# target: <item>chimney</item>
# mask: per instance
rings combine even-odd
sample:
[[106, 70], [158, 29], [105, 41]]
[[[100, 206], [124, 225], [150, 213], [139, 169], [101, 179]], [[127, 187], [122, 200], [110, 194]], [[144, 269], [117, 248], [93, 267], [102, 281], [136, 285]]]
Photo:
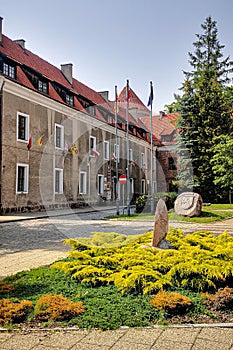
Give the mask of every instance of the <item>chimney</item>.
[[2, 25], [3, 19], [4, 18], [0, 17], [0, 45], [2, 45]]
[[71, 63], [67, 63], [69, 64], [61, 64], [61, 70], [63, 74], [70, 84], [72, 85], [72, 74], [73, 64]]
[[99, 92], [99, 93], [107, 103], [109, 100], [109, 91], [103, 91]]
[[19, 45], [22, 49], [25, 49], [25, 40], [23, 39], [18, 39], [13, 41], [15, 42], [15, 43]]
[[159, 119], [162, 120], [162, 119], [165, 115], [165, 112], [163, 111], [159, 111]]

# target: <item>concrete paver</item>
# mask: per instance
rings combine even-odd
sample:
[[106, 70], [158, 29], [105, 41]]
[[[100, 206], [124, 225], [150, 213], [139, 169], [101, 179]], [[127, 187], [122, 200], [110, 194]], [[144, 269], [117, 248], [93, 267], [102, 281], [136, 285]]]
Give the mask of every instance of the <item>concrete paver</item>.
[[[47, 330], [25, 330], [14, 332], [0, 329], [0, 349], [5, 350], [49, 350], [132, 350], [220, 350], [233, 350], [233, 324], [215, 324], [211, 325], [193, 325], [167, 327], [159, 326], [152, 328], [123, 328], [114, 331], [84, 330], [73, 329]], [[62, 240], [80, 233], [87, 235], [94, 231], [107, 232], [120, 232], [128, 234], [142, 233], [152, 229], [154, 222], [114, 222], [102, 219], [107, 214], [102, 212], [88, 213], [82, 212], [78, 218], [74, 214], [66, 216], [60, 212], [59, 216], [41, 217], [41, 213], [35, 213], [27, 214], [4, 217], [0, 217], [0, 278], [24, 270], [43, 265], [49, 264], [65, 256], [70, 248], [63, 245]], [[173, 224], [187, 232], [192, 232], [199, 229], [208, 229], [220, 233], [226, 230], [233, 235], [233, 218], [220, 223], [204, 225], [181, 223]]]
[[5, 331], [0, 332], [0, 347], [4, 350], [24, 349], [31, 350], [46, 350], [50, 349], [65, 350], [127, 350], [203, 350], [231, 350], [233, 346], [233, 327], [217, 327], [209, 325], [198, 325], [186, 327], [176, 326], [169, 327], [157, 326], [156, 328], [128, 329], [121, 329], [113, 331], [81, 330], [41, 330], [37, 331], [29, 330], [18, 333]]

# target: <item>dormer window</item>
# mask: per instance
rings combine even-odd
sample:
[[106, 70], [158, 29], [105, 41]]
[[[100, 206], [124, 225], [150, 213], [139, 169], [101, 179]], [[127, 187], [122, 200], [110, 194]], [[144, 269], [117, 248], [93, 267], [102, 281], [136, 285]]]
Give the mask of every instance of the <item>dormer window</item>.
[[66, 94], [66, 103], [72, 106], [74, 105], [74, 97], [72, 95]]
[[39, 73], [28, 67], [23, 66], [22, 69], [34, 87], [39, 91], [45, 94], [48, 94], [48, 81]]
[[88, 113], [93, 116], [95, 115], [95, 106], [93, 105], [89, 105], [87, 108]]
[[48, 86], [47, 82], [44, 82], [40, 80], [38, 80], [38, 90], [46, 94], [48, 93]]
[[15, 79], [15, 67], [4, 62], [3, 65], [3, 74], [9, 76], [11, 78]]

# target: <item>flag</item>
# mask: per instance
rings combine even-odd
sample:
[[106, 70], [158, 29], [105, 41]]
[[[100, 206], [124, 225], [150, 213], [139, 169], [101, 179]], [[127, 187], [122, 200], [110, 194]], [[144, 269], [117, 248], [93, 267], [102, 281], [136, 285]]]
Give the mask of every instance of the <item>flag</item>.
[[43, 135], [39, 137], [37, 141], [37, 144], [40, 146], [44, 145], [43, 144], [43, 140], [42, 142]]
[[32, 137], [30, 134], [29, 140], [27, 146], [27, 147], [29, 151], [32, 146]]
[[117, 93], [117, 89], [115, 86], [115, 110], [117, 114], [119, 111], [119, 98]]
[[130, 162], [132, 166], [135, 166], [136, 164], [134, 160], [131, 160]]
[[93, 149], [91, 151], [91, 155], [96, 156], [94, 157], [99, 157], [100, 155], [100, 154], [97, 150]]
[[77, 155], [78, 153], [78, 149], [75, 143], [71, 145], [70, 150], [73, 155]]
[[129, 81], [127, 80], [126, 95], [126, 101], [129, 102], [130, 102], [131, 96], [131, 90], [129, 86]]
[[147, 106], [150, 107], [148, 106], [152, 106], [153, 98], [153, 86], [151, 81], [150, 84], [150, 94]]

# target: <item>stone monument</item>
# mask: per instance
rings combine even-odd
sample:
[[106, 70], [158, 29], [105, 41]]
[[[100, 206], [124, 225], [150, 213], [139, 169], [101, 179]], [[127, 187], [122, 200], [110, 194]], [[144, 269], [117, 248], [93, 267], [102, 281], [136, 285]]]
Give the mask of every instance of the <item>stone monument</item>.
[[[162, 243], [160, 242], [164, 241], [168, 231], [168, 213], [166, 205], [163, 199], [160, 198], [157, 204], [155, 214], [155, 218], [153, 232], [152, 243], [152, 247], [157, 247]], [[163, 248], [166, 248], [163, 244]]]
[[200, 194], [192, 192], [184, 192], [178, 196], [175, 202], [175, 206], [174, 207], [176, 214], [183, 216], [193, 217], [194, 216], [200, 216], [202, 208], [202, 204], [203, 204], [202, 198]]

